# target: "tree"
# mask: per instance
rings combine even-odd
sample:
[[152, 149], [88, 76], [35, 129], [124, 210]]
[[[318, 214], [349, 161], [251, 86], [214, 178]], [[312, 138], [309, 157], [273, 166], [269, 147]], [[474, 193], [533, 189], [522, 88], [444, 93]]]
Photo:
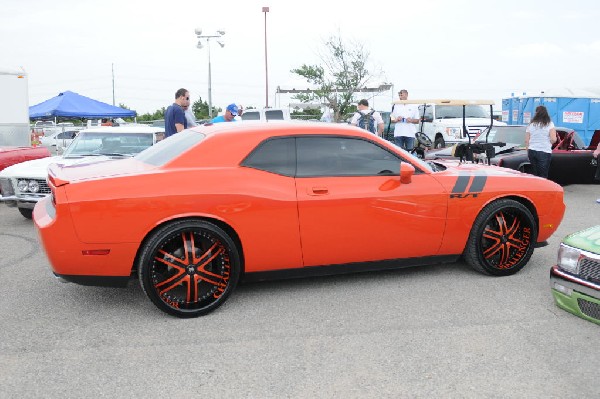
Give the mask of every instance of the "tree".
[[[209, 115], [209, 106], [206, 101], [202, 101], [202, 97], [198, 97], [200, 98], [192, 104], [192, 111], [196, 119], [197, 120], [208, 119]], [[222, 111], [221, 107], [215, 107], [213, 104], [213, 115], [215, 115]]]
[[334, 114], [335, 121], [339, 122], [352, 108], [353, 96], [367, 85], [372, 76], [366, 68], [369, 54], [361, 43], [355, 42], [346, 44], [339, 35], [330, 37], [325, 43], [326, 52], [319, 55], [322, 62], [318, 65], [308, 65], [304, 64], [299, 68], [290, 71], [304, 78], [318, 88], [310, 92], [297, 94], [294, 98], [303, 102], [318, 100], [323, 102], [330, 107]]

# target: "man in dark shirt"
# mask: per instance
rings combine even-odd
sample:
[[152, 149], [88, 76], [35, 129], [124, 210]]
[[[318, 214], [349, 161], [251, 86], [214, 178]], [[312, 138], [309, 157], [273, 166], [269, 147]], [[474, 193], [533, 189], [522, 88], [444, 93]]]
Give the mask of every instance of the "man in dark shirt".
[[165, 112], [165, 138], [188, 128], [184, 110], [183, 109], [184, 106], [189, 106], [190, 102], [189, 92], [186, 89], [182, 88], [175, 93], [175, 102], [170, 106], [169, 106]]

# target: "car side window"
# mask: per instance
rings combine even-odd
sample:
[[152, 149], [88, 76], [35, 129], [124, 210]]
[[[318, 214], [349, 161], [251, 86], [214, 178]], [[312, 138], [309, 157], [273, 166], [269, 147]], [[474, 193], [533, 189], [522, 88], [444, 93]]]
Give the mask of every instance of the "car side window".
[[358, 138], [338, 137], [311, 136], [297, 138], [297, 152], [298, 156], [297, 177], [338, 176], [361, 176], [394, 175], [399, 175], [400, 160], [395, 154], [370, 141]]
[[265, 111], [266, 119], [269, 120], [284, 120], [283, 112], [280, 110], [267, 110]]
[[284, 137], [282, 138], [273, 138], [265, 141], [260, 144], [243, 160], [242, 166], [248, 167], [269, 172], [286, 176], [294, 176], [296, 168], [296, 158], [295, 137]]

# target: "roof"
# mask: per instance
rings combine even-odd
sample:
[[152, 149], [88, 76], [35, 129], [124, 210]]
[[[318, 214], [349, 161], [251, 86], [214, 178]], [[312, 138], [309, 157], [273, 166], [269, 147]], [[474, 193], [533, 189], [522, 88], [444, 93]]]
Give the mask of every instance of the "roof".
[[29, 115], [30, 119], [39, 119], [53, 117], [99, 118], [133, 117], [136, 116], [136, 112], [111, 105], [86, 97], [70, 91], [65, 91], [50, 99], [38, 104], [29, 107]]
[[393, 104], [424, 104], [447, 105], [493, 105], [496, 103], [492, 100], [472, 100], [450, 99], [416, 99], [414, 100], [397, 100], [393, 101]]
[[81, 132], [90, 133], [147, 133], [164, 132], [164, 127], [151, 126], [147, 125], [139, 124], [130, 124], [126, 125], [118, 126], [108, 127], [110, 126], [89, 128], [81, 131]]

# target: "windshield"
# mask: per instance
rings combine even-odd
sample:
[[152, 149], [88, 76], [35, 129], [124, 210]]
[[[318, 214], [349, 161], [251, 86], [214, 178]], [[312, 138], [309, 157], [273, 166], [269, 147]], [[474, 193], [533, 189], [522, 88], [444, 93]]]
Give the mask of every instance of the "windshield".
[[[440, 105], [436, 107], [436, 111], [435, 119], [454, 118], [463, 118], [463, 105]], [[483, 118], [490, 119], [490, 114], [489, 110], [482, 106], [478, 105], [466, 105], [465, 108], [465, 118]]]
[[92, 156], [107, 155], [120, 156], [132, 156], [153, 145], [155, 135], [151, 132], [147, 133], [112, 133], [104, 132], [98, 133], [81, 131], [64, 153], [65, 158], [73, 157]]
[[481, 134], [474, 142], [500, 142], [507, 143], [516, 144], [523, 147], [525, 146], [525, 126], [509, 126], [503, 127], [493, 126], [490, 132], [487, 136], [487, 141], [486, 138], [486, 131]]
[[437, 170], [432, 164], [431, 162], [422, 160], [415, 155], [411, 153], [408, 152], [401, 147], [400, 147], [393, 142], [391, 142], [405, 157], [410, 159], [411, 163], [415, 164], [419, 166], [424, 170], [435, 171]]
[[173, 135], [159, 142], [155, 145], [138, 154], [135, 158], [140, 161], [155, 166], [161, 166], [172, 160], [204, 139], [205, 135], [196, 131], [190, 130], [186, 130]]

